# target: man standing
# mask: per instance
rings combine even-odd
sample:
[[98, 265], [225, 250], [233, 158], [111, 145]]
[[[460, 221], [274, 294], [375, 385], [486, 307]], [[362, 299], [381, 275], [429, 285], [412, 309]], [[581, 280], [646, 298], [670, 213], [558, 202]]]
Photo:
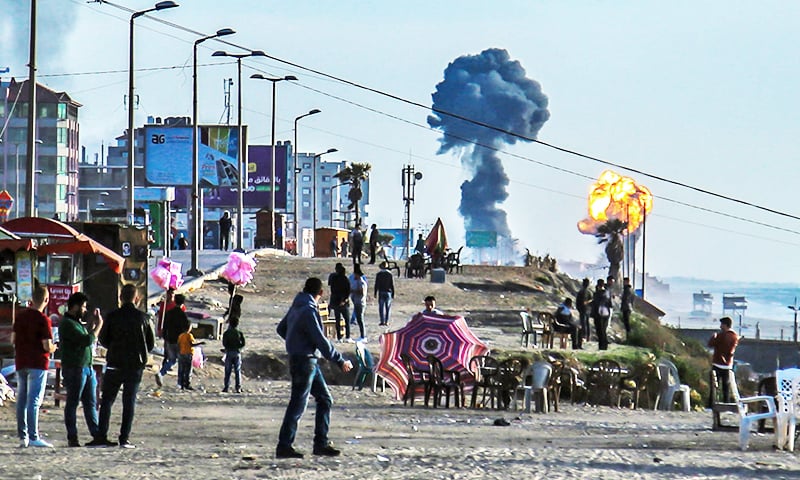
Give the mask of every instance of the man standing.
[[[729, 317], [724, 317], [720, 319], [720, 331], [713, 334], [708, 342], [708, 346], [714, 349], [712, 360], [712, 368], [721, 384], [722, 392], [722, 400], [725, 404], [730, 402], [730, 386], [729, 375], [733, 367], [733, 356], [739, 340], [738, 336], [732, 329], [732, 319]], [[713, 397], [710, 402], [713, 403]]]
[[178, 337], [188, 329], [190, 323], [188, 317], [185, 312], [185, 296], [181, 294], [174, 295], [174, 307], [165, 313], [164, 324], [162, 333], [164, 340], [164, 359], [160, 371], [156, 373], [156, 382], [159, 387], [163, 386], [163, 378], [178, 361], [179, 348], [178, 345]]
[[302, 292], [297, 294], [290, 309], [280, 322], [276, 331], [285, 341], [286, 349], [288, 354], [291, 379], [291, 397], [281, 427], [276, 452], [276, 458], [302, 458], [303, 454], [293, 448], [298, 423], [307, 405], [309, 393], [313, 396], [316, 402], [314, 441], [313, 453], [317, 455], [336, 456], [342, 453], [332, 445], [328, 438], [332, 397], [318, 364], [319, 355], [331, 361], [337, 363], [344, 373], [349, 372], [352, 368], [352, 363], [344, 358], [326, 338], [322, 330], [322, 323], [318, 308], [318, 303], [323, 294], [322, 283], [318, 278], [311, 277], [306, 281]]
[[350, 296], [353, 306], [353, 315], [360, 331], [360, 336], [359, 341], [366, 341], [364, 322], [363, 317], [365, 305], [368, 294], [368, 286], [367, 277], [362, 273], [360, 264], [355, 264], [353, 272], [349, 277], [350, 289]]
[[589, 290], [590, 281], [588, 278], [584, 278], [582, 282], [582, 286], [576, 296], [575, 304], [578, 311], [581, 329], [580, 333], [584, 341], [588, 341], [590, 338], [590, 327], [589, 322], [590, 304], [593, 296]]
[[32, 291], [31, 308], [26, 308], [17, 314], [13, 325], [12, 342], [15, 348], [15, 362], [17, 382], [16, 406], [18, 436], [21, 448], [32, 447], [53, 447], [53, 445], [39, 437], [38, 422], [39, 408], [44, 397], [50, 356], [56, 349], [53, 339], [51, 323], [48, 317], [43, 313], [50, 299], [46, 287], [37, 284]]
[[372, 224], [371, 229], [369, 240], [370, 256], [370, 260], [369, 264], [375, 264], [376, 257], [376, 253], [378, 246], [380, 233], [378, 229], [376, 224]]
[[119, 437], [119, 446], [123, 448], [136, 448], [129, 440], [134, 418], [136, 397], [148, 357], [148, 352], [154, 348], [154, 335], [145, 313], [137, 309], [135, 304], [138, 300], [135, 285], [127, 284], [122, 287], [121, 296], [122, 307], [108, 314], [108, 318], [99, 335], [99, 343], [107, 349], [107, 369], [103, 379], [98, 435], [88, 446], [113, 446], [117, 444], [107, 439], [112, 408], [121, 387], [123, 391], [122, 418]]
[[626, 340], [629, 338], [631, 329], [630, 318], [632, 309], [633, 295], [632, 287], [629, 278], [625, 277], [623, 280], [623, 290], [621, 296], [621, 303], [622, 319], [626, 333]]
[[388, 265], [385, 261], [380, 264], [380, 270], [377, 274], [375, 279], [374, 294], [378, 299], [378, 304], [380, 323], [379, 325], [384, 326], [389, 325], [391, 306], [394, 295], [393, 275], [388, 269]]
[[597, 282], [591, 306], [591, 313], [594, 320], [596, 334], [598, 338], [598, 350], [608, 350], [608, 336], [607, 331], [608, 325], [612, 312], [612, 305], [611, 294], [606, 288], [605, 280], [599, 279]]
[[328, 285], [330, 289], [329, 303], [329, 307], [334, 313], [335, 317], [337, 340], [342, 341], [341, 328], [342, 326], [340, 322], [344, 320], [347, 341], [351, 342], [350, 323], [349, 297], [351, 292], [349, 279], [346, 275], [346, 271], [344, 267], [340, 262], [335, 265], [335, 271], [328, 277]]
[[353, 261], [354, 265], [361, 263], [361, 256], [363, 248], [363, 234], [360, 229], [360, 223], [356, 223], [350, 234], [350, 243], [352, 247], [352, 251]]
[[225, 210], [222, 217], [219, 220], [220, 246], [221, 250], [227, 251], [230, 243], [230, 233], [232, 226], [232, 222], [229, 211]]
[[88, 297], [82, 291], [71, 294], [67, 302], [67, 309], [59, 326], [59, 330], [63, 384], [66, 389], [66, 402], [64, 410], [64, 419], [69, 447], [79, 447], [77, 424], [77, 403], [82, 402], [84, 417], [92, 438], [98, 437], [98, 415], [96, 405], [96, 396], [97, 382], [92, 363], [94, 344], [104, 322], [98, 308], [94, 309], [94, 314], [88, 323], [83, 322], [87, 312]]

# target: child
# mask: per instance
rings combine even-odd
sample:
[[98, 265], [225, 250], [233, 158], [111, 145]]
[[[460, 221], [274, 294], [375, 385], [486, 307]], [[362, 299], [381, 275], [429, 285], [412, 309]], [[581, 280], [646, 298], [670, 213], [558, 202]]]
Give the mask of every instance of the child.
[[178, 340], [179, 353], [178, 372], [178, 378], [179, 386], [184, 390], [195, 390], [190, 386], [190, 381], [192, 369], [192, 360], [195, 346], [204, 345], [206, 342], [195, 342], [195, 338], [191, 333], [191, 323], [185, 331], [179, 335]]
[[229, 325], [228, 329], [224, 333], [222, 341], [225, 354], [225, 363], [224, 386], [222, 392], [229, 392], [230, 378], [232, 371], [235, 373], [235, 393], [241, 393], [241, 350], [245, 345], [245, 338], [242, 332], [237, 328], [239, 324], [239, 320], [238, 316], [231, 316], [228, 321]]

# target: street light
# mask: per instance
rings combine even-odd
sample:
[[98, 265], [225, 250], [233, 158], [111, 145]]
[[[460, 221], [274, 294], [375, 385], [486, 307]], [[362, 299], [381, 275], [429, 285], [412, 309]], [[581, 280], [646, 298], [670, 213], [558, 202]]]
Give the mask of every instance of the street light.
[[307, 113], [296, 117], [294, 121], [294, 139], [293, 150], [294, 177], [293, 175], [294, 183], [295, 196], [294, 203], [294, 211], [293, 215], [294, 219], [294, 231], [295, 239], [299, 239], [300, 232], [299, 230], [298, 207], [298, 186], [297, 175], [302, 170], [297, 167], [298, 146], [297, 133], [297, 124], [299, 120], [305, 117], [321, 113], [321, 109], [312, 109]]
[[276, 100], [276, 83], [282, 81], [294, 81], [299, 80], [294, 75], [289, 75], [279, 78], [274, 78], [266, 77], [261, 74], [254, 74], [249, 78], [265, 80], [272, 82], [272, 104], [271, 127], [271, 143], [272, 147], [271, 176], [270, 191], [271, 189], [271, 223], [270, 228], [272, 239], [273, 247], [278, 248], [277, 241], [277, 237], [275, 227], [275, 212], [276, 208], [275, 203], [276, 180], [275, 169], [276, 160], [275, 145]]
[[312, 220], [312, 224], [314, 232], [314, 244], [316, 245], [315, 240], [316, 228], [317, 224], [316, 209], [317, 204], [316, 199], [317, 194], [316, 183], [316, 167], [317, 159], [326, 154], [333, 153], [339, 151], [335, 148], [331, 148], [324, 152], [320, 153], [313, 156], [312, 163], [312, 179], [313, 199]]
[[[14, 197], [15, 205], [15, 218], [19, 218], [19, 205], [20, 203], [19, 194], [20, 196], [19, 189], [20, 180], [19, 175], [19, 149], [20, 143], [14, 143], [15, 149], [15, 199]], [[43, 140], [38, 139], [34, 141], [37, 144], [43, 144]], [[27, 162], [29, 166], [31, 162]], [[39, 169], [37, 172], [41, 172]], [[32, 174], [31, 177], [36, 178], [32, 176]]]
[[223, 28], [211, 35], [205, 36], [198, 39], [194, 42], [193, 49], [193, 94], [192, 117], [192, 203], [192, 221], [193, 225], [192, 232], [191, 265], [186, 275], [197, 277], [204, 274], [198, 267], [200, 241], [202, 230], [200, 220], [201, 213], [200, 202], [199, 171], [198, 148], [198, 97], [197, 74], [197, 48], [199, 44], [207, 40], [233, 34], [236, 32], [229, 28]]
[[134, 221], [135, 162], [134, 133], [134, 113], [133, 109], [134, 95], [134, 20], [139, 17], [148, 13], [176, 7], [179, 5], [172, 1], [162, 1], [157, 3], [154, 7], [144, 10], [134, 12], [130, 17], [129, 30], [129, 77], [128, 100], [128, 130], [127, 134], [128, 160], [128, 194], [127, 209], [128, 223], [133, 225]]
[[236, 58], [238, 75], [237, 100], [238, 158], [237, 217], [236, 244], [238, 248], [243, 248], [243, 214], [244, 204], [243, 200], [244, 184], [244, 177], [247, 171], [247, 155], [243, 148], [242, 135], [242, 100], [241, 77], [241, 62], [242, 58], [259, 56], [264, 58], [266, 55], [262, 50], [255, 50], [244, 54], [234, 54], [223, 51], [216, 51], [211, 55], [218, 58], [219, 56]]

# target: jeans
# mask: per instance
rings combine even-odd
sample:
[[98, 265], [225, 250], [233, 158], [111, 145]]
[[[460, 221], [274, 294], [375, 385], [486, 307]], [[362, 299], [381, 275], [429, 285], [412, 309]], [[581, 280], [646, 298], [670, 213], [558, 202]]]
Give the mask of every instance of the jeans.
[[63, 367], [62, 372], [63, 384], [67, 392], [64, 414], [64, 419], [68, 440], [78, 440], [77, 421], [77, 410], [79, 402], [82, 402], [85, 420], [92, 438], [98, 435], [98, 417], [96, 396], [97, 381], [93, 367]]
[[128, 442], [134, 418], [136, 397], [142, 377], [144, 369], [115, 369], [109, 368], [104, 375], [102, 385], [102, 391], [101, 406], [99, 416], [99, 423], [98, 438], [107, 438], [112, 407], [121, 388], [123, 389], [122, 402], [122, 419], [118, 438], [120, 442]]
[[316, 404], [314, 440], [314, 446], [324, 446], [328, 444], [328, 433], [330, 421], [330, 412], [333, 401], [327, 385], [318, 365], [318, 360], [313, 357], [293, 355], [289, 357], [291, 384], [291, 397], [280, 429], [278, 447], [284, 449], [292, 447], [296, 436], [298, 422], [306, 409], [309, 393], [314, 397]]
[[230, 240], [230, 232], [221, 232], [220, 235], [220, 250], [224, 250], [225, 252], [229, 248]]
[[193, 354], [180, 354], [178, 358], [178, 382], [181, 388], [185, 388], [190, 387], [191, 376], [192, 370], [192, 364]]
[[47, 371], [40, 369], [22, 369], [16, 371], [17, 383], [18, 387], [16, 395], [16, 400], [17, 426], [19, 439], [37, 440], [39, 437], [38, 425], [39, 409], [42, 403], [44, 397], [47, 377]]
[[353, 301], [353, 315], [357, 324], [359, 328], [361, 338], [365, 337], [365, 333], [363, 317], [364, 305], [362, 302]]
[[594, 318], [595, 322], [595, 327], [596, 333], [598, 340], [598, 350], [608, 350], [608, 337], [607, 330], [609, 322], [609, 317], [603, 317], [599, 316]]
[[590, 326], [589, 317], [590, 319], [589, 311], [585, 309], [579, 310], [579, 314], [581, 330], [581, 334], [586, 341], [590, 341]]
[[241, 388], [241, 353], [237, 351], [226, 351], [225, 354], [224, 387], [225, 390], [229, 389], [231, 373], [234, 372], [235, 382], [235, 387], [237, 390]]
[[177, 344], [167, 343], [165, 340], [164, 347], [164, 357], [160, 371], [160, 375], [165, 376], [177, 362], [179, 353], [179, 348]]
[[344, 320], [346, 334], [346, 338], [350, 338], [351, 333], [350, 330], [350, 313], [348, 304], [343, 304], [330, 307], [333, 311], [335, 315], [336, 329], [337, 339], [340, 340], [342, 339], [341, 334], [341, 321]]
[[392, 297], [390, 292], [379, 292], [378, 297], [378, 306], [380, 321], [380, 325], [388, 325], [390, 318], [390, 314], [392, 302]]
[[626, 339], [630, 334], [631, 328], [630, 319], [631, 311], [629, 310], [622, 310], [622, 319], [626, 332]]

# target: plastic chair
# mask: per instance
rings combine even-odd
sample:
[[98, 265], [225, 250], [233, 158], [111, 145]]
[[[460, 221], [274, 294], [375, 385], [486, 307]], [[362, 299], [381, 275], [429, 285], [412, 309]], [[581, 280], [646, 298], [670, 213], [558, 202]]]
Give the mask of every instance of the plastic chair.
[[433, 355], [428, 355], [427, 360], [429, 364], [429, 371], [428, 380], [426, 384], [425, 405], [428, 406], [430, 397], [433, 396], [433, 407], [435, 408], [441, 404], [442, 396], [444, 394], [445, 402], [445, 407], [449, 409], [450, 394], [453, 394], [455, 406], [457, 408], [464, 404], [464, 390], [461, 380], [460, 371], [444, 370], [440, 359]]
[[521, 342], [521, 346], [528, 347], [529, 343], [530, 336], [533, 336], [533, 345], [536, 346], [537, 344], [537, 333], [542, 330], [533, 328], [531, 315], [528, 312], [522, 311], [519, 313], [522, 321]]
[[622, 372], [620, 365], [615, 361], [608, 359], [602, 359], [595, 362], [588, 370], [586, 385], [587, 391], [587, 399], [590, 404], [599, 405], [602, 401], [611, 406], [619, 404], [619, 390]]
[[[524, 413], [531, 413], [531, 400], [534, 399], [536, 412], [548, 413], [549, 408], [548, 393], [548, 389], [553, 368], [548, 362], [541, 361], [537, 361], [530, 366], [523, 377], [523, 384], [517, 387], [517, 391], [524, 391]], [[516, 409], [517, 394], [514, 395], [514, 408]]]
[[407, 384], [405, 393], [403, 399], [405, 406], [410, 402], [410, 406], [413, 407], [416, 394], [416, 390], [418, 386], [422, 386], [426, 385], [428, 372], [424, 370], [415, 368], [412, 360], [410, 356], [401, 352], [400, 357], [406, 371], [407, 378]]
[[497, 387], [496, 376], [498, 372], [498, 361], [494, 358], [490, 356], [476, 356], [470, 359], [469, 366], [469, 370], [473, 375], [475, 379], [472, 390], [471, 405], [472, 408], [477, 408], [477, 398], [479, 389], [482, 389], [482, 395], [480, 405], [486, 407], [487, 394], [489, 398], [491, 408], [495, 408], [495, 402], [497, 398]]
[[[728, 372], [730, 380], [730, 387], [734, 402], [737, 406], [738, 412], [740, 418], [739, 433], [739, 445], [741, 450], [747, 450], [749, 441], [750, 429], [753, 423], [761, 419], [777, 419], [777, 413], [774, 398], [770, 396], [766, 396], [740, 397], [736, 381], [735, 374], [732, 370]], [[748, 407], [752, 404], [758, 404], [764, 402], [766, 409], [764, 412], [759, 411], [757, 412], [753, 411]]]
[[800, 412], [800, 373], [800, 369], [796, 368], [776, 370], [777, 396], [775, 430], [776, 446], [780, 449], [794, 450], [794, 445], [796, 425], [796, 419]]
[[377, 392], [377, 383], [379, 376], [382, 382], [381, 391], [385, 391], [385, 380], [376, 373], [376, 365], [372, 355], [366, 348], [363, 342], [357, 342], [355, 345], [355, 352], [358, 365], [358, 369], [355, 376], [355, 380], [353, 386], [353, 391], [357, 388], [361, 390], [371, 374], [372, 378], [372, 391]]
[[666, 359], [660, 359], [658, 366], [658, 374], [660, 382], [660, 386], [659, 399], [656, 405], [658, 410], [670, 411], [673, 409], [674, 397], [676, 393], [681, 393], [682, 407], [683, 411], [690, 411], [690, 389], [689, 385], [681, 384], [677, 368], [672, 362]]
[[553, 328], [554, 318], [553, 313], [541, 311], [537, 313], [536, 319], [536, 323], [533, 324], [535, 329], [538, 325], [541, 330], [541, 346], [548, 348], [553, 349], [554, 340], [553, 335]]

